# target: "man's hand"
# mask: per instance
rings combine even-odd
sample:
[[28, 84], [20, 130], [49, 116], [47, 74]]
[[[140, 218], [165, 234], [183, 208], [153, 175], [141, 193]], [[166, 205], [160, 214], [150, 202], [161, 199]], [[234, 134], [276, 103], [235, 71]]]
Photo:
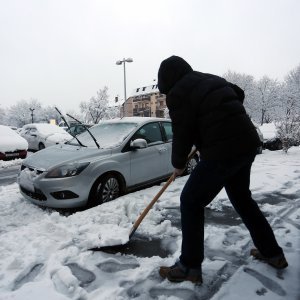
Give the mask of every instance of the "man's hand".
[[180, 169], [174, 168], [173, 175], [173, 182], [177, 176], [180, 176], [184, 173], [185, 169], [186, 168]]

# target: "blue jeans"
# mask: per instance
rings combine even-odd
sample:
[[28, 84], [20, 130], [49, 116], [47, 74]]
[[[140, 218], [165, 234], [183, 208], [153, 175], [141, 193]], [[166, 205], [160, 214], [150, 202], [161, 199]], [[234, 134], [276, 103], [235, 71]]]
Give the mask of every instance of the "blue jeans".
[[219, 161], [215, 160], [201, 160], [196, 167], [190, 176], [183, 189], [180, 200], [182, 232], [182, 246], [180, 260], [184, 265], [190, 268], [199, 268], [204, 258], [204, 209], [216, 196], [221, 190], [224, 187], [231, 203], [239, 215], [249, 231], [255, 246], [265, 257], [272, 257], [283, 253], [276, 240], [273, 232], [268, 222], [260, 210], [256, 202], [252, 199], [251, 192], [249, 188], [250, 182], [250, 173], [252, 164], [255, 158], [255, 154], [228, 160]]

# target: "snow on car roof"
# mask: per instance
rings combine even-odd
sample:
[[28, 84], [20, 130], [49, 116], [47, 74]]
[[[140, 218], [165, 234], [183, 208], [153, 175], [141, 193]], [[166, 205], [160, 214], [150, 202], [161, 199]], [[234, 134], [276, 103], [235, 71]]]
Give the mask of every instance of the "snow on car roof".
[[47, 123], [34, 123], [30, 124], [27, 124], [22, 127], [26, 129], [31, 127], [34, 128], [35, 128], [39, 131], [44, 134], [57, 133], [63, 133], [67, 134], [65, 130], [62, 128], [56, 125]]
[[123, 117], [125, 118], [121, 118], [106, 120], [102, 120], [97, 124], [106, 123], [112, 123], [116, 122], [116, 123], [120, 122], [129, 123], [137, 123], [139, 124], [150, 121], [170, 121], [170, 119], [161, 118], [153, 117]]
[[0, 125], [0, 141], [1, 139], [0, 148], [0, 152], [12, 152], [18, 150], [26, 150], [28, 149], [28, 145], [27, 141], [23, 138], [21, 136], [8, 126]]
[[275, 138], [277, 134], [277, 130], [275, 124], [273, 123], [265, 123], [259, 127], [262, 133], [265, 140], [267, 140]]

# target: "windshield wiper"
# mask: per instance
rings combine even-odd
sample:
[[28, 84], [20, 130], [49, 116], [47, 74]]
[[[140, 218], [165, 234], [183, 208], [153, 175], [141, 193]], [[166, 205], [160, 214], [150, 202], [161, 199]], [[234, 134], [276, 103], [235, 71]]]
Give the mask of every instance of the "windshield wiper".
[[90, 135], [98, 148], [99, 150], [100, 148], [100, 147], [96, 139], [93, 134], [92, 134], [87, 126], [80, 121], [74, 117], [68, 114], [65, 114], [68, 116], [78, 122], [82, 125], [84, 126], [84, 127]]
[[71, 129], [68, 123], [61, 112], [59, 110], [56, 106], [55, 108], [60, 115], [63, 120], [67, 126], [69, 130], [69, 134], [75, 138], [79, 144], [79, 145], [83, 147], [88, 147], [84, 145], [80, 142], [80, 140], [76, 137], [75, 133], [74, 136], [71, 132]]

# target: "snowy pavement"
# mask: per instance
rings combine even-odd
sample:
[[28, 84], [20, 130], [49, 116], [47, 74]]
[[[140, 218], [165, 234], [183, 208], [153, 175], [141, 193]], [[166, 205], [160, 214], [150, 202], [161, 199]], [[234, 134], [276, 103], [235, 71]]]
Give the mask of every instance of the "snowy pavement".
[[159, 190], [161, 186], [156, 186], [124, 196], [112, 202], [67, 216], [50, 209], [42, 209], [27, 202], [19, 193], [17, 183], [0, 187], [0, 300], [34, 300], [41, 299], [50, 300], [147, 299], [200, 299], [227, 300], [254, 299], [275, 300], [279, 299], [300, 300], [300, 149], [295, 147], [289, 150], [287, 155], [280, 151], [273, 152], [265, 151], [254, 161], [251, 183], [253, 195], [270, 222], [277, 238], [284, 250], [289, 264], [287, 269], [278, 271], [263, 263], [256, 261], [249, 257], [249, 250], [253, 246], [249, 234], [232, 208], [223, 190], [206, 210], [205, 244], [206, 258], [203, 264], [203, 285], [196, 286], [189, 282], [174, 284], [160, 278], [158, 274], [158, 266], [173, 264], [180, 253], [181, 237], [180, 229], [179, 196], [187, 177], [178, 178], [166, 191], [141, 224], [124, 254], [111, 254], [98, 251], [89, 251], [90, 248], [122, 242], [126, 242], [132, 225], [142, 211]]

